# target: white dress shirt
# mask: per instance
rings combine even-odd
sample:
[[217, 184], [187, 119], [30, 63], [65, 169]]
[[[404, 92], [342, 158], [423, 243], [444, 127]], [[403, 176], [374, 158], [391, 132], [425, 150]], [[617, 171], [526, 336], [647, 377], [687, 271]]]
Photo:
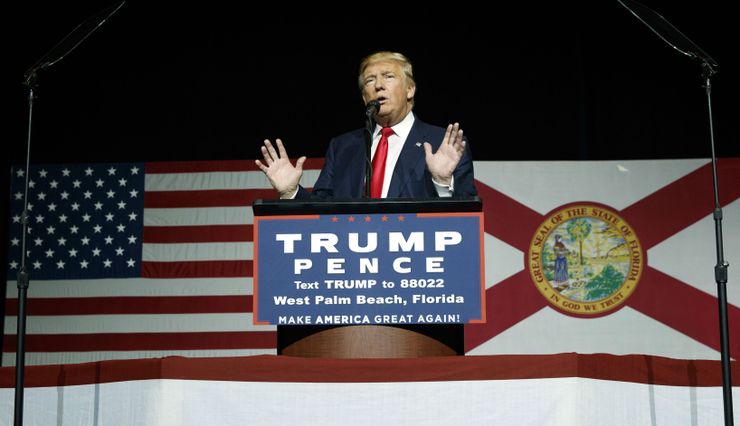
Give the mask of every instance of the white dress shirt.
[[[386, 199], [395, 166], [415, 120], [414, 114], [410, 111], [405, 118], [397, 124], [391, 127], [394, 133], [388, 138], [388, 149], [385, 168], [382, 193], [381, 197]], [[433, 181], [439, 197], [451, 197], [453, 191], [454, 177], [451, 186], [441, 185]], [[376, 124], [373, 134], [373, 142], [371, 148], [371, 155], [374, 156], [380, 141], [382, 127]]]

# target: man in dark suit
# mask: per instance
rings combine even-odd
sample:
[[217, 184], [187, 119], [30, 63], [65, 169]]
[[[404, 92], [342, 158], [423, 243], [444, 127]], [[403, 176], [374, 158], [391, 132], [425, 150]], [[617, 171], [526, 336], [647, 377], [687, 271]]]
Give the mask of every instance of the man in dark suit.
[[[380, 105], [373, 117], [375, 124], [371, 149], [373, 161], [371, 198], [402, 198], [467, 197], [476, 195], [473, 179], [473, 165], [469, 148], [458, 123], [448, 125], [446, 129], [422, 122], [412, 112], [416, 88], [411, 64], [405, 56], [399, 53], [383, 51], [367, 56], [361, 63], [358, 82], [365, 104], [375, 100]], [[362, 198], [365, 192], [365, 180], [366, 154], [365, 129], [359, 129], [333, 138], [325, 156], [325, 163], [311, 193], [299, 186], [305, 157], [298, 158], [294, 167], [291, 163], [281, 140], [276, 138], [275, 146], [267, 139], [261, 149], [264, 161], [256, 160], [257, 164], [283, 199], [343, 199]], [[447, 346], [460, 355], [464, 354], [463, 324], [437, 324], [433, 325], [391, 326], [405, 329], [431, 338]], [[285, 354], [285, 348], [309, 335], [330, 330], [336, 326], [278, 326], [278, 352]], [[448, 354], [435, 349], [429, 353], [433, 355]], [[363, 339], [373, 335], [372, 329]]]
[[[397, 198], [462, 197], [476, 195], [473, 179], [473, 166], [469, 148], [458, 123], [443, 128], [424, 123], [412, 113], [416, 88], [411, 64], [405, 56], [399, 53], [383, 51], [367, 56], [361, 63], [358, 83], [365, 103], [378, 100], [380, 107], [374, 116], [375, 126], [371, 151], [374, 159], [379, 146], [387, 145], [385, 167], [379, 174], [378, 191], [373, 198]], [[325, 163], [311, 193], [298, 186], [305, 157], [299, 158], [293, 167], [281, 140], [277, 138], [275, 146], [267, 139], [261, 149], [264, 161], [256, 160], [258, 167], [263, 171], [282, 198], [306, 199], [311, 197], [324, 199], [339, 198], [362, 198], [364, 191], [365, 165], [365, 148], [364, 129], [359, 129], [333, 138], [325, 156]], [[390, 128], [386, 141], [381, 136], [384, 128]]]

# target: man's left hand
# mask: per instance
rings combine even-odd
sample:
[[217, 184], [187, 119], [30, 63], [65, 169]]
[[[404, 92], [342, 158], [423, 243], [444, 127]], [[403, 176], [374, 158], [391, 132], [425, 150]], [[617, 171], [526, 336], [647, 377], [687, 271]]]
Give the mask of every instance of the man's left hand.
[[436, 183], [442, 185], [451, 185], [453, 173], [459, 163], [463, 155], [465, 148], [465, 142], [463, 139], [463, 131], [457, 122], [447, 127], [443, 141], [438, 150], [432, 154], [432, 146], [427, 142], [424, 143], [425, 156], [427, 167]]

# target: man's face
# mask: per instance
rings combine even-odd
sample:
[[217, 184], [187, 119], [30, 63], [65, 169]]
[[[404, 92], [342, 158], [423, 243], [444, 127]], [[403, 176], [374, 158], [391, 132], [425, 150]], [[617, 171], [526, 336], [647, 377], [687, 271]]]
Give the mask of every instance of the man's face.
[[393, 126], [402, 120], [412, 108], [411, 102], [415, 92], [415, 87], [409, 87], [400, 65], [393, 61], [381, 61], [367, 66], [363, 73], [363, 99], [366, 103], [372, 100], [378, 100], [381, 106], [376, 118], [377, 122], [384, 126]]

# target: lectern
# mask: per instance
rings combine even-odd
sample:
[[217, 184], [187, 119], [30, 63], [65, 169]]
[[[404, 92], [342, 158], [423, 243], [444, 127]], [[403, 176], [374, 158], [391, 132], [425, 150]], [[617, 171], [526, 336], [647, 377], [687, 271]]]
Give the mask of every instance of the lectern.
[[377, 358], [464, 355], [464, 323], [485, 321], [483, 254], [483, 220], [481, 199], [476, 198], [338, 200], [324, 201], [258, 200], [254, 201], [254, 320], [256, 324], [277, 324], [278, 354], [294, 356], [340, 358]]

